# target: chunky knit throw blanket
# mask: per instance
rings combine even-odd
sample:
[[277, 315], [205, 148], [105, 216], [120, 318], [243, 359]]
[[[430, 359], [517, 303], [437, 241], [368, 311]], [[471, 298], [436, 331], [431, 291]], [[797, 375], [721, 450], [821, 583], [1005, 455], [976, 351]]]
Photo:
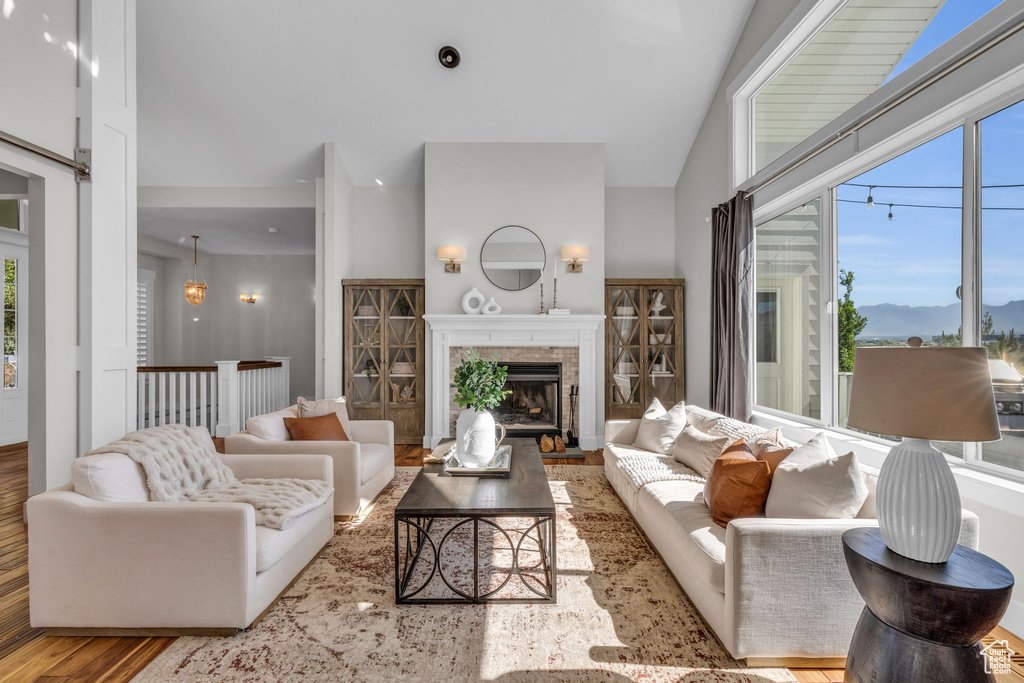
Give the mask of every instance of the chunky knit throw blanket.
[[648, 484], [661, 481], [682, 480], [704, 483], [706, 479], [699, 475], [693, 470], [669, 457], [652, 454], [626, 454], [618, 458], [617, 466], [623, 472], [633, 488], [637, 490]]
[[287, 479], [254, 479], [238, 480], [221, 459], [215, 449], [208, 431], [204, 428], [174, 424], [148, 428], [134, 432], [87, 454], [116, 453], [128, 456], [143, 468], [152, 501], [244, 502], [254, 507], [257, 525], [278, 529], [287, 529], [303, 514], [322, 505], [334, 490], [329, 483], [317, 480]]

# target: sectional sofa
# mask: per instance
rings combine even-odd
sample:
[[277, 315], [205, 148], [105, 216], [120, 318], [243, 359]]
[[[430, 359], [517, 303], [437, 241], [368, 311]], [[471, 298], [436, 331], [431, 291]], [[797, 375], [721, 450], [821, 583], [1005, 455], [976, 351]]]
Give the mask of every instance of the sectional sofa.
[[[854, 527], [877, 526], [873, 495], [878, 472], [861, 464], [869, 495], [855, 519], [770, 519], [762, 517], [732, 520], [725, 529], [715, 524], [703, 499], [704, 483], [694, 471], [674, 461], [673, 457], [634, 447], [640, 420], [607, 420], [605, 430], [604, 468], [610, 483], [713, 632], [733, 657], [746, 660], [747, 666], [795, 666], [842, 667], [853, 631], [864, 605], [848, 573], [841, 544], [841, 533]], [[688, 405], [687, 422], [708, 433], [739, 438], [752, 437], [767, 430]], [[960, 544], [977, 548], [978, 517], [964, 510]], [[663, 470], [673, 470], [678, 478], [648, 481], [643, 472], [656, 460]]]

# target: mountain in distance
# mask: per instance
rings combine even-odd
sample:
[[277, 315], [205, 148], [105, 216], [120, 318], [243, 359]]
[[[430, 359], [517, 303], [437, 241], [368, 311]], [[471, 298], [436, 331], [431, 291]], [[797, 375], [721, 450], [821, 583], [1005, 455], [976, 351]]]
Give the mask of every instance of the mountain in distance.
[[[910, 306], [890, 304], [859, 306], [857, 311], [869, 320], [858, 338], [891, 337], [914, 335], [927, 339], [943, 333], [956, 334], [961, 322], [960, 304], [952, 304], [945, 306]], [[993, 317], [993, 333], [1008, 332], [1012, 329], [1019, 335], [1024, 333], [1024, 299], [999, 306], [984, 305], [981, 311], [991, 313]]]

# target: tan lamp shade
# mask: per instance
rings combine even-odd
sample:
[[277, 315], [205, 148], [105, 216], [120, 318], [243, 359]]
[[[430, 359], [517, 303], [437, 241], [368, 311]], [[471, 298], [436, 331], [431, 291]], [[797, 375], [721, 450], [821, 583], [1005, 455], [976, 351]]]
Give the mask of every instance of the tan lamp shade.
[[561, 249], [561, 259], [564, 261], [571, 261], [575, 260], [580, 261], [585, 261], [589, 260], [590, 254], [590, 249], [588, 246], [576, 245], [564, 245]]
[[465, 261], [467, 256], [467, 249], [463, 246], [439, 246], [437, 249], [437, 259], [440, 261]]
[[862, 347], [856, 349], [848, 421], [849, 426], [869, 432], [900, 437], [959, 442], [980, 442], [999, 440], [1000, 434], [986, 349], [977, 347], [909, 347]]

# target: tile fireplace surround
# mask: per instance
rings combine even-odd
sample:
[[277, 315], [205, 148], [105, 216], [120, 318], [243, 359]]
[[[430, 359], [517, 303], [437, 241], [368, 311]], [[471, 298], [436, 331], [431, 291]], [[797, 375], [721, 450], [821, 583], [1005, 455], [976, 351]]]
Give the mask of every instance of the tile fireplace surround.
[[[586, 450], [598, 449], [597, 426], [597, 400], [599, 391], [597, 376], [598, 329], [604, 318], [602, 314], [575, 314], [564, 316], [525, 314], [502, 315], [428, 314], [423, 317], [430, 327], [432, 348], [430, 353], [431, 401], [427, 424], [429, 433], [424, 436], [424, 446], [432, 448], [443, 439], [452, 436], [450, 421], [451, 410], [450, 385], [454, 369], [452, 364], [455, 353], [460, 357], [465, 347], [497, 350], [501, 359], [525, 361], [554, 361], [552, 348], [569, 347], [576, 351], [579, 392], [579, 423], [581, 447]], [[563, 382], [573, 375], [563, 364]], [[530, 349], [536, 349], [536, 354], [529, 353]]]

